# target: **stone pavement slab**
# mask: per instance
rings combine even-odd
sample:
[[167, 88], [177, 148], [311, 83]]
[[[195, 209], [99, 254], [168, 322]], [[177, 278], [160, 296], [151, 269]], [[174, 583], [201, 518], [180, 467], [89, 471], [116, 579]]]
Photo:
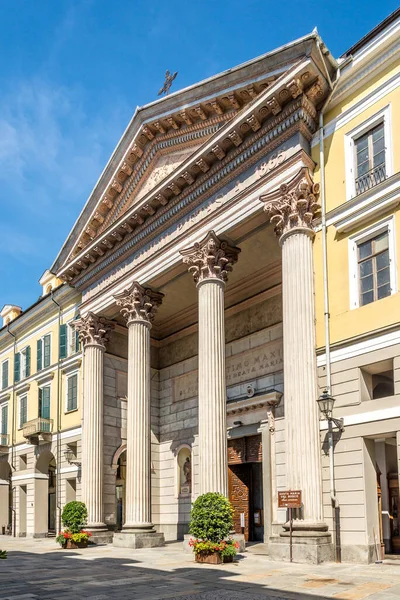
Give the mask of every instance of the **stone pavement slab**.
[[0, 536], [0, 548], [8, 550], [9, 558], [0, 562], [0, 600], [74, 600], [78, 597], [88, 600], [247, 600], [306, 600], [336, 598], [347, 600], [400, 600], [400, 563], [372, 565], [327, 564], [316, 566], [272, 562], [264, 555], [253, 552], [241, 555], [236, 563], [216, 566], [195, 564], [192, 556], [182, 552], [182, 544], [169, 544], [163, 548], [134, 550], [102, 546], [90, 547], [84, 550], [60, 550], [53, 539], [38, 540], [9, 538]]

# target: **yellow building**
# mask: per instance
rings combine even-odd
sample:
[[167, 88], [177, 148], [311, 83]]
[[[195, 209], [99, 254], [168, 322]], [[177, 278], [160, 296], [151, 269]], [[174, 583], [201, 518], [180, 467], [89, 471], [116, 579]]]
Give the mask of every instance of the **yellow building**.
[[[82, 388], [80, 380], [81, 354], [77, 335], [72, 325], [77, 313], [81, 296], [46, 270], [40, 281], [43, 290], [42, 295], [36, 303], [23, 312], [19, 306], [5, 305], [0, 314], [3, 320], [0, 336], [0, 530], [10, 529], [18, 535], [39, 537], [55, 531], [59, 526], [60, 510], [65, 502], [74, 499], [79, 488], [79, 473], [78, 464], [82, 400]], [[70, 450], [69, 456], [70, 464], [65, 457], [66, 450]]]
[[[333, 83], [334, 91], [320, 118], [323, 129], [323, 146], [320, 128], [312, 141], [312, 156], [316, 163], [315, 180], [320, 183], [322, 214], [314, 245], [316, 292], [316, 331], [320, 386], [329, 386], [336, 401], [334, 414], [344, 418], [344, 432], [338, 436], [335, 446], [335, 478], [336, 502], [340, 507], [340, 536], [345, 558], [376, 560], [376, 543], [382, 543], [387, 552], [400, 551], [398, 508], [398, 462], [400, 458], [400, 305], [398, 290], [400, 234], [400, 137], [400, 13], [399, 9], [346, 52], [338, 61], [339, 69]], [[332, 526], [328, 458], [323, 454], [324, 500], [326, 516]], [[326, 246], [322, 245], [326, 231]], [[321, 159], [325, 169], [321, 173]]]

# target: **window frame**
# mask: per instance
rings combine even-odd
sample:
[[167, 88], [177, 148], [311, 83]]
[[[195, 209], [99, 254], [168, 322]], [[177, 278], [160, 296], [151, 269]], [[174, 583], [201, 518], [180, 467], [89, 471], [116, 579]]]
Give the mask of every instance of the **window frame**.
[[[38, 367], [38, 358], [36, 355], [36, 372], [38, 373], [52, 366], [52, 351], [53, 339], [52, 332], [49, 332], [44, 334], [39, 338], [37, 339], [37, 343], [39, 342], [41, 343], [41, 361], [40, 370]], [[44, 339], [47, 335], [50, 339], [50, 342], [49, 347], [50, 345], [49, 365], [45, 366], [44, 361], [44, 349], [45, 345], [44, 343]]]
[[[45, 383], [47, 384], [40, 385], [38, 388], [38, 399], [37, 412], [38, 418], [47, 419], [51, 419], [51, 383]], [[43, 397], [43, 390], [45, 390], [46, 389], [50, 390], [49, 391], [49, 415], [48, 417], [44, 417], [40, 414], [41, 412], [41, 405], [40, 407], [41, 400], [40, 396], [42, 395], [42, 399]]]
[[[24, 424], [28, 422], [28, 395], [26, 394], [21, 394], [18, 398], [18, 429], [22, 431]], [[26, 421], [24, 421], [21, 425], [21, 404], [23, 399], [27, 400], [26, 401]]]
[[385, 152], [385, 171], [386, 179], [393, 175], [393, 155], [392, 132], [392, 124], [391, 105], [389, 104], [359, 125], [354, 128], [345, 135], [345, 165], [346, 201], [374, 189], [374, 186], [365, 191], [358, 194], [356, 192], [356, 152], [355, 141], [383, 122], [384, 130]]
[[8, 399], [7, 401], [0, 403], [0, 436], [3, 435], [8, 435], [8, 426], [9, 416], [7, 413], [6, 432], [1, 431], [3, 430], [3, 408], [7, 407], [7, 412], [8, 414], [9, 410], [9, 404]]
[[[4, 390], [8, 388], [10, 384], [10, 359], [8, 358], [4, 360], [3, 360], [1, 364], [1, 389]], [[3, 375], [4, 365], [7, 364], [7, 385], [5, 386], [3, 386]]]
[[77, 350], [77, 339], [78, 333], [74, 326], [75, 320], [73, 319], [66, 323], [67, 327], [67, 357], [73, 356], [79, 352], [79, 341]]
[[[65, 414], [68, 414], [77, 411], [79, 407], [79, 369], [78, 369], [74, 371], [73, 371], [66, 376], [65, 393]], [[77, 379], [76, 384], [76, 407], [72, 409], [68, 409], [68, 383], [69, 379], [75, 375]]]
[[[395, 215], [392, 216], [369, 227], [349, 238], [349, 274], [350, 280], [349, 284], [350, 298], [350, 309], [354, 309], [373, 304], [378, 301], [389, 297], [398, 292], [397, 283], [396, 247]], [[390, 278], [390, 295], [365, 305], [360, 305], [360, 288], [359, 269], [358, 248], [359, 244], [368, 241], [386, 231], [388, 235], [389, 266]]]

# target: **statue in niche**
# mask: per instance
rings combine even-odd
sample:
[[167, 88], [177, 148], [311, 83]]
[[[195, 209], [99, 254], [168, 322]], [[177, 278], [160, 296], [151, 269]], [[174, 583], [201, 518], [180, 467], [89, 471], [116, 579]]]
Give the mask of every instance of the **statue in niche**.
[[188, 456], [183, 466], [183, 472], [185, 476], [185, 485], [191, 486], [191, 464], [190, 457]]

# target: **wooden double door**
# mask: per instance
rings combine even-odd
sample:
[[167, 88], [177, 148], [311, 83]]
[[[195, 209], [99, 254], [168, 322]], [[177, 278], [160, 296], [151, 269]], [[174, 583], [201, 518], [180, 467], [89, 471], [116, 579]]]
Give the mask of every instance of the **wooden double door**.
[[264, 534], [263, 519], [263, 497], [262, 474], [262, 456], [261, 435], [228, 440], [228, 473], [229, 497], [234, 509], [234, 528], [236, 533], [244, 533], [246, 541], [263, 541]]

